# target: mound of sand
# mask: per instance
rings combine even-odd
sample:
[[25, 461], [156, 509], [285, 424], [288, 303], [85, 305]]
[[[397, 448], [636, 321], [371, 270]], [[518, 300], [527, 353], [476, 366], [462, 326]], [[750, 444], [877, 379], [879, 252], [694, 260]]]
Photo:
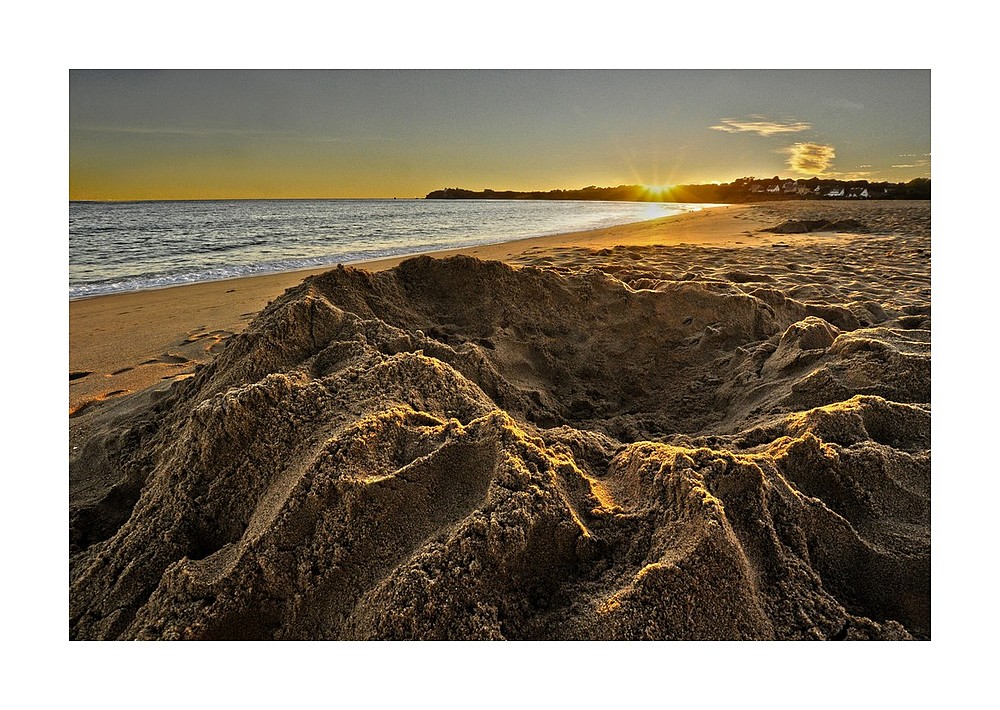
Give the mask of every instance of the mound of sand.
[[[306, 281], [274, 302], [210, 364], [168, 390], [87, 414], [90, 437], [71, 460], [71, 638], [90, 639], [903, 639], [930, 636], [930, 312], [918, 235], [856, 235], [818, 253], [809, 245], [718, 250], [654, 246], [559, 253], [556, 268], [516, 267], [464, 257], [412, 259], [379, 274], [342, 267]], [[884, 256], [881, 278], [872, 280], [850, 268], [876, 268], [875, 253]], [[914, 284], [891, 279], [894, 267], [906, 272]]]

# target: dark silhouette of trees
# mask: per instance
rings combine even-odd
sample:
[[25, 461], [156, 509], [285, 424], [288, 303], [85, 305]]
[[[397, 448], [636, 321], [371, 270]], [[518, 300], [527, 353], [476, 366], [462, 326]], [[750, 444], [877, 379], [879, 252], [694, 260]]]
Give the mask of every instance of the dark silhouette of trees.
[[[917, 178], [905, 183], [871, 182], [867, 180], [846, 181], [816, 177], [805, 179], [759, 178], [751, 176], [739, 178], [730, 183], [710, 184], [678, 185], [663, 189], [653, 189], [639, 185], [621, 185], [614, 187], [599, 187], [592, 185], [576, 190], [528, 191], [500, 191], [489, 189], [474, 191], [461, 188], [448, 188], [427, 193], [426, 199], [555, 200], [585, 200], [663, 202], [732, 203], [776, 200], [831, 199], [917, 199], [926, 200], [931, 198], [931, 182], [929, 178]], [[837, 193], [839, 197], [830, 197], [831, 193]]]

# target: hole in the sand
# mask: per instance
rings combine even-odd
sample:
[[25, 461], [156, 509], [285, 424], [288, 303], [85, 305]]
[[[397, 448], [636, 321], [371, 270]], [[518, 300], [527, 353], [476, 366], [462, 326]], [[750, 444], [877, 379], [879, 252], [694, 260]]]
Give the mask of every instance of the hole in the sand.
[[72, 381], [81, 379], [93, 373], [89, 371], [73, 371], [69, 373], [69, 380]]
[[919, 315], [907, 315], [899, 318], [899, 323], [902, 328], [907, 330], [926, 329], [929, 325], [929, 319], [927, 316]]

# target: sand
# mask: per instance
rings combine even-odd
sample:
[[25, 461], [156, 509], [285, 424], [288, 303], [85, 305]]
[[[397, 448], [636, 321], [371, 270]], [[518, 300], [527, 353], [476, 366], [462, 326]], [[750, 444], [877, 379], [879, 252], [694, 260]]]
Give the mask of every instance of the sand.
[[70, 466], [70, 638], [81, 639], [930, 639], [930, 204], [890, 202], [794, 202], [724, 208], [646, 223], [309, 274], [283, 274], [71, 303]]
[[[74, 300], [70, 304], [70, 377], [69, 410], [72, 417], [89, 405], [142, 390], [158, 383], [190, 376], [196, 365], [210, 362], [225, 340], [244, 329], [268, 303], [309, 276], [326, 272], [328, 267]], [[745, 207], [729, 206], [639, 223], [598, 230], [518, 240], [496, 245], [434, 252], [440, 259], [464, 253], [484, 260], [514, 261], [529, 249], [540, 260], [537, 252], [574, 246], [597, 249], [623, 244], [739, 244], [751, 229], [768, 226]], [[367, 270], [380, 271], [397, 266], [406, 256], [354, 264]], [[758, 234], [754, 240], [768, 240], [766, 235]]]

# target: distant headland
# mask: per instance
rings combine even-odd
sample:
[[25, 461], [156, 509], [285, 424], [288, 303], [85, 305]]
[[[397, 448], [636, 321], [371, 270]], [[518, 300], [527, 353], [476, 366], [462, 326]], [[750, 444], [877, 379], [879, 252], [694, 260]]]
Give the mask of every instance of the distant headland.
[[776, 176], [771, 178], [744, 177], [729, 183], [661, 186], [623, 185], [615, 187], [590, 186], [574, 190], [529, 191], [500, 191], [488, 189], [476, 191], [459, 188], [449, 188], [434, 191], [426, 195], [426, 199], [591, 200], [713, 203], [735, 203], [774, 200], [845, 199], [909, 199], [926, 200], [931, 198], [931, 181], [927, 178], [917, 178], [905, 183], [875, 182], [864, 180], [837, 180], [814, 177], [807, 179], [787, 179]]

